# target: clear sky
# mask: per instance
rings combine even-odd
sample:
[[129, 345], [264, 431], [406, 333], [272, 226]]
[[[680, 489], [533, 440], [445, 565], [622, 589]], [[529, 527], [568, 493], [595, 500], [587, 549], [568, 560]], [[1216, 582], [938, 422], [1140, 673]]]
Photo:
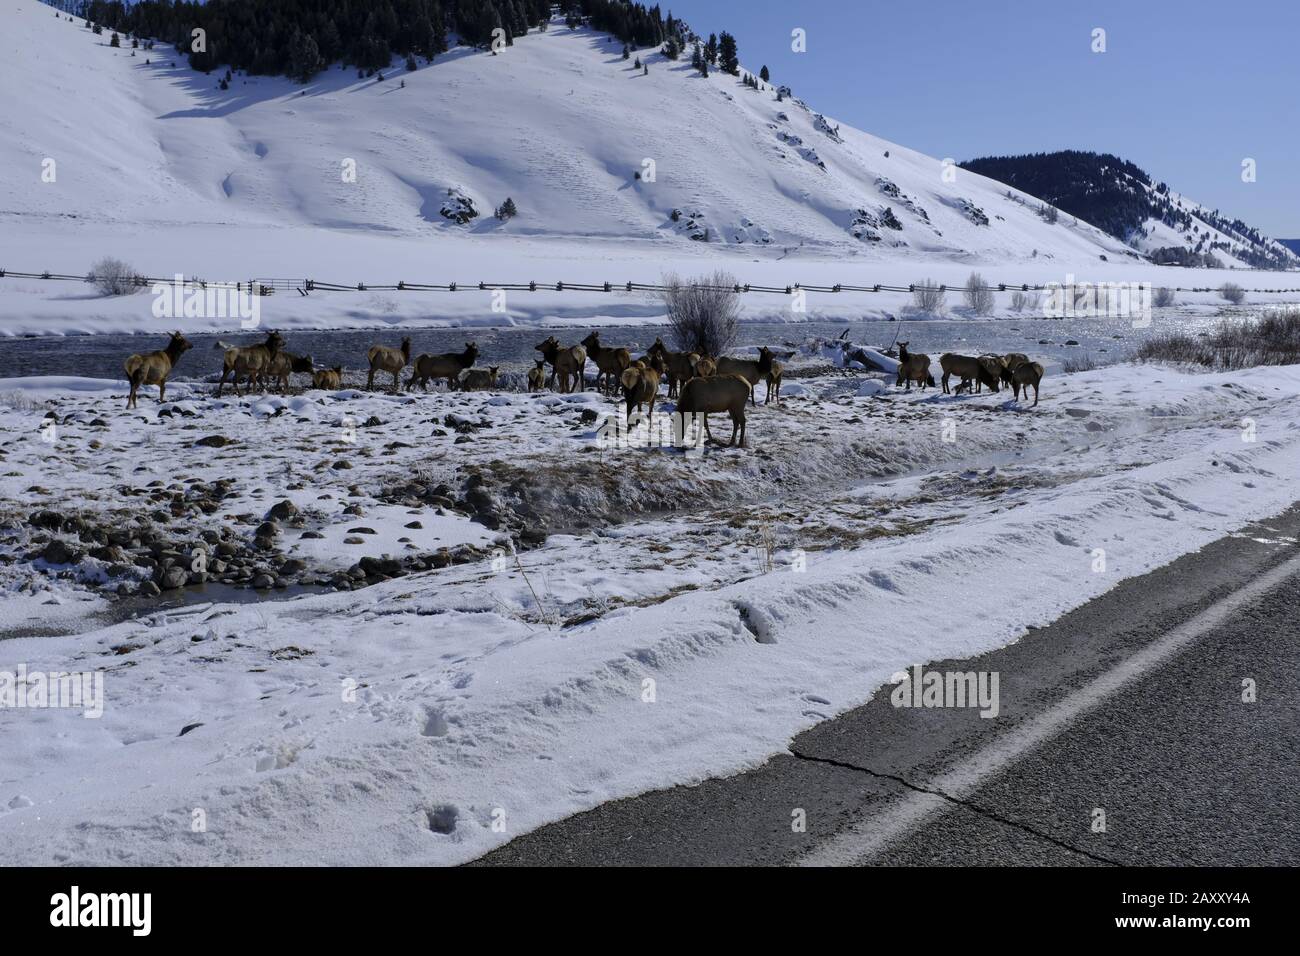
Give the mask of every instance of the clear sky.
[[[679, 15], [705, 36], [725, 29], [737, 37], [742, 63], [755, 71], [766, 62], [774, 82], [785, 83], [814, 108], [848, 124], [931, 155], [965, 160], [978, 156], [1078, 148], [1120, 155], [1194, 200], [1241, 219], [1275, 238], [1300, 238], [1300, 0], [897, 0], [887, 3], [876, 0], [659, 0], [662, 10]], [[806, 30], [807, 53], [791, 52], [791, 30]], [[1105, 29], [1106, 52], [1093, 53], [1093, 29]], [[1256, 182], [1242, 182], [1242, 161], [1256, 161]]]

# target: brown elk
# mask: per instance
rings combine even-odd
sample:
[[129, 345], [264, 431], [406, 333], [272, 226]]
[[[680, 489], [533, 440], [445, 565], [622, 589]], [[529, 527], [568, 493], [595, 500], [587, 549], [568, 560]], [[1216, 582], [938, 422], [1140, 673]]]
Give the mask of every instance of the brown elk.
[[775, 397], [779, 405], [779, 398], [783, 372], [783, 363], [774, 360], [766, 377], [767, 391], [765, 398], [765, 404], [769, 404]]
[[943, 370], [942, 381], [942, 389], [945, 394], [950, 393], [949, 380], [954, 373], [962, 381], [973, 381], [989, 386], [992, 391], [998, 391], [998, 378], [981, 359], [952, 353], [944, 353], [939, 360]]
[[738, 359], [724, 356], [716, 360], [717, 376], [739, 374], [748, 381], [751, 387], [750, 400], [756, 406], [754, 390], [759, 382], [767, 377], [771, 370], [774, 353], [764, 345], [759, 351], [759, 358], [755, 360]]
[[265, 382], [268, 378], [277, 380], [281, 394], [287, 393], [291, 373], [297, 373], [314, 374], [313, 360], [310, 356], [298, 356], [282, 350], [277, 352], [259, 376], [259, 381], [265, 388]]
[[1032, 384], [1035, 394], [1034, 406], [1038, 405], [1039, 398], [1039, 385], [1044, 374], [1044, 369], [1042, 365], [1036, 362], [1024, 362], [1016, 366], [1010, 373], [1015, 400], [1020, 401], [1022, 389], [1025, 398], [1027, 398], [1029, 388]]
[[708, 422], [708, 414], [727, 411], [734, 426], [728, 448], [735, 444], [739, 433], [739, 447], [746, 447], [746, 423], [745, 404], [751, 398], [752, 386], [745, 377], [735, 374], [720, 374], [707, 378], [696, 377], [686, 382], [681, 389], [675, 412], [683, 417], [679, 420], [684, 435], [686, 416], [702, 415], [705, 433], [709, 441], [713, 441]]
[[696, 352], [670, 352], [659, 337], [655, 341], [647, 351], [647, 356], [655, 357], [662, 365], [668, 385], [668, 397], [673, 398], [679, 394], [680, 385], [696, 375], [695, 369], [700, 357]]
[[468, 342], [465, 349], [460, 353], [420, 354], [412, 365], [413, 373], [406, 387], [411, 388], [413, 384], [419, 383], [422, 389], [427, 391], [428, 383], [432, 380], [446, 380], [448, 390], [454, 389], [457, 385], [462, 372], [472, 367], [480, 352], [475, 342]]
[[715, 360], [707, 356], [701, 356], [696, 363], [694, 371], [696, 377], [709, 377], [717, 374], [717, 364]]
[[124, 363], [124, 369], [130, 386], [130, 390], [126, 408], [137, 407], [137, 393], [141, 384], [155, 384], [159, 386], [159, 403], [164, 402], [166, 381], [183, 353], [192, 347], [191, 343], [181, 335], [180, 331], [173, 331], [165, 349], [143, 354], [132, 354]]
[[496, 386], [499, 367], [493, 366], [486, 369], [471, 369], [466, 371], [460, 381], [460, 389], [466, 391], [483, 390], [490, 389]]
[[239, 377], [244, 376], [247, 386], [251, 386], [255, 380], [260, 380], [273, 359], [283, 346], [283, 338], [275, 331], [271, 331], [265, 341], [256, 345], [226, 348], [223, 357], [223, 370], [216, 394], [220, 396], [228, 375], [237, 395], [239, 394]]
[[534, 368], [528, 370], [527, 378], [528, 392], [538, 391], [544, 388], [546, 378], [545, 365], [545, 358], [537, 360]]
[[906, 390], [910, 391], [912, 382], [917, 382], [923, 391], [927, 385], [932, 386], [936, 383], [929, 371], [930, 365], [930, 357], [923, 353], [912, 354], [907, 351], [908, 342], [899, 342], [899, 363], [896, 385], [902, 385], [906, 382]]
[[323, 369], [314, 371], [312, 380], [313, 388], [324, 390], [339, 390], [342, 386], [342, 366], [338, 366], [328, 370]]
[[580, 345], [562, 347], [553, 334], [543, 342], [535, 346], [535, 350], [541, 352], [545, 361], [552, 366], [554, 376], [557, 380], [558, 390], [566, 393], [576, 390], [585, 391], [585, 366], [587, 354], [585, 348]]
[[598, 389], [608, 394], [616, 392], [623, 373], [632, 364], [629, 349], [618, 347], [607, 347], [600, 344], [598, 332], [592, 331], [581, 343], [586, 349], [588, 355], [595, 361], [598, 371], [596, 382]]
[[396, 349], [386, 346], [374, 345], [368, 351], [369, 370], [367, 380], [367, 390], [372, 390], [376, 372], [383, 371], [393, 375], [393, 393], [400, 391], [400, 373], [410, 360], [411, 342], [410, 337], [404, 337], [400, 347]]
[[639, 413], [642, 405], [648, 403], [648, 415], [653, 416], [653, 410], [660, 384], [660, 372], [642, 363], [637, 362], [627, 368], [620, 376], [620, 382], [623, 388], [625, 398], [627, 415], [630, 421], [634, 405]]
[[1012, 386], [1013, 382], [1011, 372], [1019, 365], [1029, 362], [1028, 356], [1022, 353], [1006, 353], [1002, 358], [1002, 368], [1000, 372], [1000, 378], [1003, 383], [1008, 386]]

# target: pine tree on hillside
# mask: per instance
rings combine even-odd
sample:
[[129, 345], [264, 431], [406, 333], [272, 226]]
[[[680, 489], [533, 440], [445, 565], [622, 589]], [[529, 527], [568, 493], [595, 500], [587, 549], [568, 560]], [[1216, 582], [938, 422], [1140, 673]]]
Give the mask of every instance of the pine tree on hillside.
[[625, 43], [622, 48], [622, 59], [626, 61], [630, 58], [630, 52], [628, 47]]
[[767, 66], [763, 65], [761, 69], [759, 74], [760, 78], [763, 82], [770, 82], [770, 74]]
[[121, 44], [119, 35], [115, 32], [111, 35], [109, 47], [120, 48]]
[[704, 49], [704, 56], [709, 66], [716, 66], [718, 61], [719, 51], [719, 42], [716, 34], [710, 34]]
[[738, 75], [739, 70], [737, 45], [734, 37], [725, 31], [721, 34], [718, 44], [718, 58], [720, 62], [720, 67], [724, 72], [734, 75]]
[[295, 30], [290, 43], [290, 55], [289, 76], [301, 83], [307, 83], [324, 65], [315, 40], [308, 34]]

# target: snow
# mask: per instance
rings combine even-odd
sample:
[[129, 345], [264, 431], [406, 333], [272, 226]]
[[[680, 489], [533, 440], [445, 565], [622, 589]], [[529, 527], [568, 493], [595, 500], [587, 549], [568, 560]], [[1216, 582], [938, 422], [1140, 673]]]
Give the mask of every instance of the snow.
[[[266, 327], [613, 325], [661, 318], [662, 304], [645, 294], [555, 292], [554, 282], [659, 283], [665, 270], [693, 276], [722, 267], [750, 285], [906, 285], [929, 278], [956, 288], [977, 268], [992, 282], [1151, 281], [1159, 285], [1218, 287], [1235, 273], [1160, 269], [1133, 260], [1122, 244], [1085, 224], [1043, 222], [1035, 199], [939, 161], [837, 122], [839, 141], [818, 127], [818, 113], [718, 72], [704, 79], [652, 52], [647, 76], [621, 61], [620, 47], [587, 30], [552, 29], [522, 37], [498, 56], [459, 48], [411, 74], [397, 69], [381, 84], [335, 67], [303, 87], [281, 78], [237, 76], [226, 93], [170, 51], [115, 50], [82, 26], [26, 0], [7, 16], [0, 85], [22, 109], [8, 111], [0, 144], [0, 268], [18, 272], [86, 274], [100, 257], [113, 254], [149, 276], [241, 281], [256, 277], [345, 284], [459, 283], [457, 293], [400, 291], [298, 292], [284, 287], [260, 302]], [[230, 317], [154, 317], [150, 292], [106, 299], [80, 283], [8, 277], [0, 278], [0, 335], [125, 331], [241, 331]], [[809, 293], [807, 313], [783, 295], [747, 295], [744, 320], [790, 320], [895, 315], [910, 303], [907, 293]], [[904, 228], [875, 230], [890, 240], [872, 244], [849, 234], [860, 209], [879, 219], [888, 207]], [[466, 193], [485, 214], [461, 227], [437, 213], [449, 188]], [[691, 242], [670, 217], [674, 209], [696, 211], [715, 242]], [[550, 291], [509, 293], [500, 313], [478, 283], [533, 282]], [[1244, 286], [1294, 288], [1293, 277], [1253, 273]], [[801, 158], [780, 135], [814, 144], [825, 170]], [[512, 196], [521, 214], [503, 224], [486, 212]], [[654, 182], [633, 178], [647, 158], [655, 162]], [[41, 181], [45, 159], [55, 161], [55, 182]], [[343, 161], [356, 161], [356, 182], [344, 181]], [[970, 221], [972, 205], [989, 216], [987, 227]], [[1183, 296], [1183, 302], [1214, 301], [1212, 293]]]
[[[1211, 375], [1158, 366], [1120, 366], [1046, 380], [1037, 409], [1002, 394], [960, 397], [868, 387], [880, 377], [801, 376], [801, 393], [750, 413], [750, 450], [708, 450], [701, 459], [634, 448], [594, 452], [594, 428], [573, 429], [576, 405], [506, 393], [348, 398], [349, 414], [387, 423], [362, 435], [350, 457], [368, 471], [323, 472], [312, 493], [358, 481], [372, 488], [442, 454], [441, 440], [366, 457], [447, 412], [496, 423], [455, 449], [488, 475], [495, 459], [531, 474], [540, 498], [558, 454], [597, 470], [556, 474], [588, 509], [616, 493], [628, 520], [552, 534], [542, 547], [339, 592], [280, 601], [161, 610], [108, 626], [88, 618], [70, 634], [0, 640], [0, 670], [105, 670], [106, 709], [97, 721], [63, 709], [0, 711], [0, 832], [3, 863], [453, 863], [469, 859], [523, 831], [612, 798], [756, 766], [802, 729], [863, 702], [901, 668], [1002, 646], [1116, 584], [1291, 504], [1300, 465], [1300, 368]], [[23, 515], [42, 500], [27, 488], [38, 475], [52, 498], [98, 508], [87, 466], [109, 473], [150, 435], [151, 470], [177, 477], [232, 468], [189, 451], [188, 439], [212, 430], [263, 435], [262, 456], [237, 457], [255, 472], [235, 485], [231, 512], [251, 508], [254, 489], [285, 463], [288, 443], [320, 444], [334, 418], [314, 400], [272, 419], [253, 418], [250, 400], [188, 399], [202, 419], [156, 419], [151, 408], [111, 418], [99, 458], [82, 452], [88, 425], [64, 424], [61, 469], [46, 468], [32, 431], [41, 409], [11, 409], [0, 414], [8, 471], [3, 494]], [[123, 396], [73, 388], [52, 400], [61, 417], [105, 412]], [[693, 491], [678, 513], [638, 511], [634, 499], [684, 480]], [[364, 496], [367, 523], [399, 528], [407, 512]], [[76, 583], [54, 578], [50, 588], [72, 601]], [[207, 832], [191, 832], [194, 809], [205, 811]], [[605, 473], [605, 487], [574, 476]], [[419, 519], [439, 534], [428, 507]]]

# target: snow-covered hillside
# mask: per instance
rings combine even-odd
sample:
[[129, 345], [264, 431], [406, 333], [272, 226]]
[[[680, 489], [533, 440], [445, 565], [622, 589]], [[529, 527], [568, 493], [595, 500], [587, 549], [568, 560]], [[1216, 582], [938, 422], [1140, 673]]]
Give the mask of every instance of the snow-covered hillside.
[[[193, 72], [172, 50], [122, 50], [33, 0], [25, 0], [6, 17], [0, 77], [9, 101], [0, 156], [7, 230], [49, 229], [70, 219], [158, 232], [152, 270], [208, 273], [215, 257], [207, 224], [305, 225], [418, 238], [428, 243], [433, 262], [445, 245], [534, 237], [635, 241], [678, 250], [705, 236], [713, 243], [840, 256], [938, 255], [1013, 260], [1041, 255], [1095, 261], [1099, 254], [1124, 254], [1121, 244], [1086, 226], [1046, 225], [1025, 205], [1007, 200], [1005, 187], [957, 169], [946, 180], [941, 162], [844, 126], [771, 89], [751, 90], [730, 75], [697, 76], [688, 65], [642, 49], [648, 75], [621, 58], [621, 45], [600, 33], [562, 27], [531, 33], [497, 55], [461, 47], [412, 74], [396, 65], [380, 83], [336, 65], [304, 88], [282, 78], [235, 76], [228, 91], [218, 89], [219, 76]], [[450, 190], [471, 200], [480, 216], [461, 226], [443, 217]], [[509, 195], [519, 208], [519, 217], [502, 225], [491, 214]], [[42, 161], [56, 162], [57, 181], [41, 183]], [[653, 161], [653, 182], [635, 177]], [[349, 160], [355, 162], [355, 183], [344, 172]], [[519, 254], [528, 246], [496, 242]]]

